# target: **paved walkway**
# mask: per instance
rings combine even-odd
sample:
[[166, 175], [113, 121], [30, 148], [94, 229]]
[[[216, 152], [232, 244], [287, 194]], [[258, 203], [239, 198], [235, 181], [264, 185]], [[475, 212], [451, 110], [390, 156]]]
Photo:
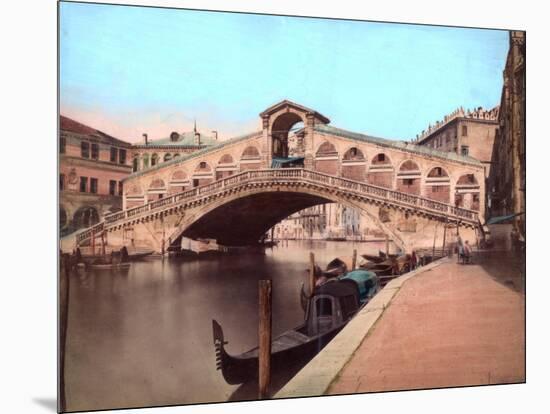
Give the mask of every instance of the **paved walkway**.
[[498, 258], [486, 254], [483, 260], [471, 265], [459, 265], [451, 261], [417, 275], [405, 282], [381, 317], [327, 390], [326, 394], [334, 394], [488, 384], [525, 382], [525, 298], [523, 294], [523, 280], [517, 264], [506, 264], [506, 254], [498, 253]]

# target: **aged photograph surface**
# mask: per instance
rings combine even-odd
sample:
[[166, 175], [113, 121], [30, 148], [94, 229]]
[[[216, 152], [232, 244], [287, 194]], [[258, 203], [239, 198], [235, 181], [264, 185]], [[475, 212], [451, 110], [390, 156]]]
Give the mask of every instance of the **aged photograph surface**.
[[59, 2], [59, 117], [58, 121], [59, 293], [58, 411], [67, 412], [500, 384], [525, 383], [525, 372], [525, 86], [526, 32], [516, 30], [475, 28], [71, 2]]

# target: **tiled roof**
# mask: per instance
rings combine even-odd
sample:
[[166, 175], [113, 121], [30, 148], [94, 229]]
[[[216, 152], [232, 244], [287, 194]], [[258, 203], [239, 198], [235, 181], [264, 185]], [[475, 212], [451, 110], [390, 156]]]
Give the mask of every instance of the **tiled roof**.
[[63, 131], [70, 132], [83, 135], [93, 135], [97, 137], [103, 138], [104, 142], [112, 143], [126, 147], [129, 147], [131, 144], [127, 142], [111, 136], [101, 131], [88, 126], [60, 114], [60, 130]]
[[[189, 131], [178, 134], [178, 139], [174, 141], [169, 137], [159, 139], [155, 140], [149, 140], [147, 145], [143, 144], [145, 143], [134, 144], [134, 146], [142, 148], [145, 147], [160, 147], [169, 146], [190, 147], [194, 147], [198, 146], [195, 142], [195, 135], [193, 131]], [[215, 145], [218, 141], [211, 137], [200, 134], [200, 146], [205, 146], [203, 145], [210, 146]]]
[[72, 132], [80, 134], [97, 134], [98, 131], [90, 127], [80, 123], [74, 120], [60, 114], [60, 129], [66, 131]]
[[448, 160], [471, 164], [478, 166], [482, 166], [482, 163], [478, 160], [469, 156], [464, 156], [451, 152], [439, 151], [426, 146], [413, 144], [408, 142], [386, 139], [367, 135], [353, 132], [327, 125], [317, 125], [313, 128], [318, 132], [325, 133], [348, 138], [359, 141], [366, 142], [414, 153], [421, 154]]

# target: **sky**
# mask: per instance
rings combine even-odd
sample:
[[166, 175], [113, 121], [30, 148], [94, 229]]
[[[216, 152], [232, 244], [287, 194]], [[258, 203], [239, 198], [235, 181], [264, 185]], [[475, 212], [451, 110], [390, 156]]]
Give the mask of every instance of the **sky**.
[[60, 113], [129, 142], [139, 141], [144, 132], [152, 139], [166, 137], [173, 131], [190, 131], [196, 118], [198, 130], [207, 135], [214, 129], [224, 139], [261, 129], [259, 113], [285, 98], [316, 110], [329, 118], [332, 125], [353, 131], [391, 139], [409, 140], [456, 108], [491, 108], [499, 104], [508, 43], [508, 31], [337, 20], [76, 3], [60, 3]]

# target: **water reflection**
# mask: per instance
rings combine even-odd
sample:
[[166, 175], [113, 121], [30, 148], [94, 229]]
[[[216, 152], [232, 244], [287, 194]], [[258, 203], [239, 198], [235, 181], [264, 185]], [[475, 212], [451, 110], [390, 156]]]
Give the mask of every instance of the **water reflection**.
[[[133, 263], [130, 269], [124, 272], [75, 272], [71, 286], [66, 370], [67, 410], [84, 410], [225, 401], [239, 388], [226, 384], [220, 372], [216, 370], [210, 320], [216, 319], [222, 324], [228, 341], [227, 350], [231, 353], [239, 353], [257, 345], [258, 279], [273, 280], [273, 334], [276, 335], [301, 323], [304, 315], [299, 302], [299, 289], [305, 279], [309, 250], [315, 253], [317, 263], [323, 267], [336, 256], [351, 255], [354, 248], [360, 253], [376, 253], [382, 244], [373, 243], [311, 242], [293, 241], [265, 252], [195, 261], [159, 259]], [[238, 399], [255, 398], [240, 389]]]

